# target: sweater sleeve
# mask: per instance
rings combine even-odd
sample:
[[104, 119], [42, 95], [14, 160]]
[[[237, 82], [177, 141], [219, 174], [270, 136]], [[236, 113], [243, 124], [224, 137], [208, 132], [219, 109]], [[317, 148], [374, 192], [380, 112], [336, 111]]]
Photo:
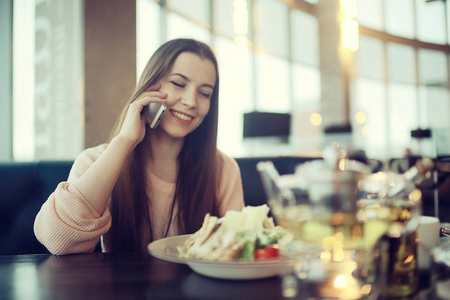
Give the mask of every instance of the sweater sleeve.
[[93, 252], [101, 236], [110, 230], [111, 222], [111, 216], [108, 206], [101, 216], [97, 212], [71, 182], [75, 180], [85, 172], [100, 155], [107, 146], [103, 145], [98, 147], [84, 150], [75, 161], [73, 165], [67, 182], [60, 183], [42, 206], [36, 217], [34, 225], [34, 231], [37, 238], [51, 253], [58, 255], [76, 253], [86, 253]]
[[219, 151], [219, 154], [222, 158], [223, 163], [222, 168], [221, 178], [219, 186], [219, 198], [220, 204], [219, 208], [221, 216], [224, 216], [227, 210], [236, 210], [240, 211], [245, 206], [244, 201], [242, 182], [240, 170], [238, 165], [236, 161], [232, 158], [227, 156], [223, 153]]

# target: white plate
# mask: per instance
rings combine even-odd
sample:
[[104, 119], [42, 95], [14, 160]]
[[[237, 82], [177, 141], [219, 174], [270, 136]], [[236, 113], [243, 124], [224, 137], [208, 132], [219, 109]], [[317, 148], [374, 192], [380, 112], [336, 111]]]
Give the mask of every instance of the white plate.
[[200, 260], [201, 259], [188, 259], [179, 257], [177, 247], [183, 246], [185, 241], [191, 235], [182, 235], [158, 240], [153, 242], [148, 245], [148, 249], [151, 255], [170, 262], [187, 264], [192, 269], [196, 272], [205, 276], [224, 279], [246, 280], [247, 279], [258, 279], [271, 277], [279, 275], [283, 270], [283, 273], [292, 271], [293, 261], [289, 260], [279, 259], [260, 260], [251, 262], [243, 261], [232, 261], [224, 262]]

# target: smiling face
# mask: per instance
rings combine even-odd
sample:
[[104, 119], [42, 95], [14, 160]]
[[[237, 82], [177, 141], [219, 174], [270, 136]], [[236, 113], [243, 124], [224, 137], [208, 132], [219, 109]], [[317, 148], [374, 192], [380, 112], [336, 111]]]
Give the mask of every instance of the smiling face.
[[210, 102], [216, 80], [216, 70], [213, 63], [210, 60], [189, 52], [183, 52], [178, 56], [169, 70], [160, 80], [161, 86], [160, 91], [167, 94], [167, 109], [157, 129], [166, 133], [173, 138], [182, 138], [196, 129], [202, 122], [209, 111], [210, 107]]

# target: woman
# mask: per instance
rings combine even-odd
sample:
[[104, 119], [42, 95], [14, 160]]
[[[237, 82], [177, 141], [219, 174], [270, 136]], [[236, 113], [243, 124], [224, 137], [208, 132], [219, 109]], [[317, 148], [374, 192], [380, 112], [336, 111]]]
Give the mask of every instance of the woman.
[[[177, 39], [166, 43], [157, 50], [148, 63], [133, 94], [124, 109], [114, 129], [110, 143], [83, 151], [75, 161], [67, 182], [60, 183], [41, 209], [36, 218], [34, 228], [36, 236], [53, 254], [62, 254], [92, 252], [102, 236], [102, 251], [145, 251], [149, 242], [169, 236], [192, 233], [199, 229], [206, 213], [222, 217], [228, 209], [239, 210], [244, 206], [240, 171], [237, 162], [216, 149], [218, 113], [219, 78], [216, 58], [208, 46], [198, 41], [187, 39]], [[142, 112], [149, 103], [161, 103], [166, 106], [166, 111], [157, 127], [151, 130]]]

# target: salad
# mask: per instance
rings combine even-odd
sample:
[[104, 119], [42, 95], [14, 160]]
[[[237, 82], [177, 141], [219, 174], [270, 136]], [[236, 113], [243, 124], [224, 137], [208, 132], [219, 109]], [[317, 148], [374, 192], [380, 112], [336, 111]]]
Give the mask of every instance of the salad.
[[249, 261], [274, 258], [278, 257], [278, 241], [286, 234], [286, 230], [279, 226], [275, 226], [273, 219], [268, 217], [269, 208], [266, 204], [261, 206], [247, 206], [240, 211], [228, 211], [223, 218], [218, 218], [207, 214], [200, 229], [186, 240], [184, 246], [178, 248], [179, 257], [209, 260], [214, 261], [244, 260]]

